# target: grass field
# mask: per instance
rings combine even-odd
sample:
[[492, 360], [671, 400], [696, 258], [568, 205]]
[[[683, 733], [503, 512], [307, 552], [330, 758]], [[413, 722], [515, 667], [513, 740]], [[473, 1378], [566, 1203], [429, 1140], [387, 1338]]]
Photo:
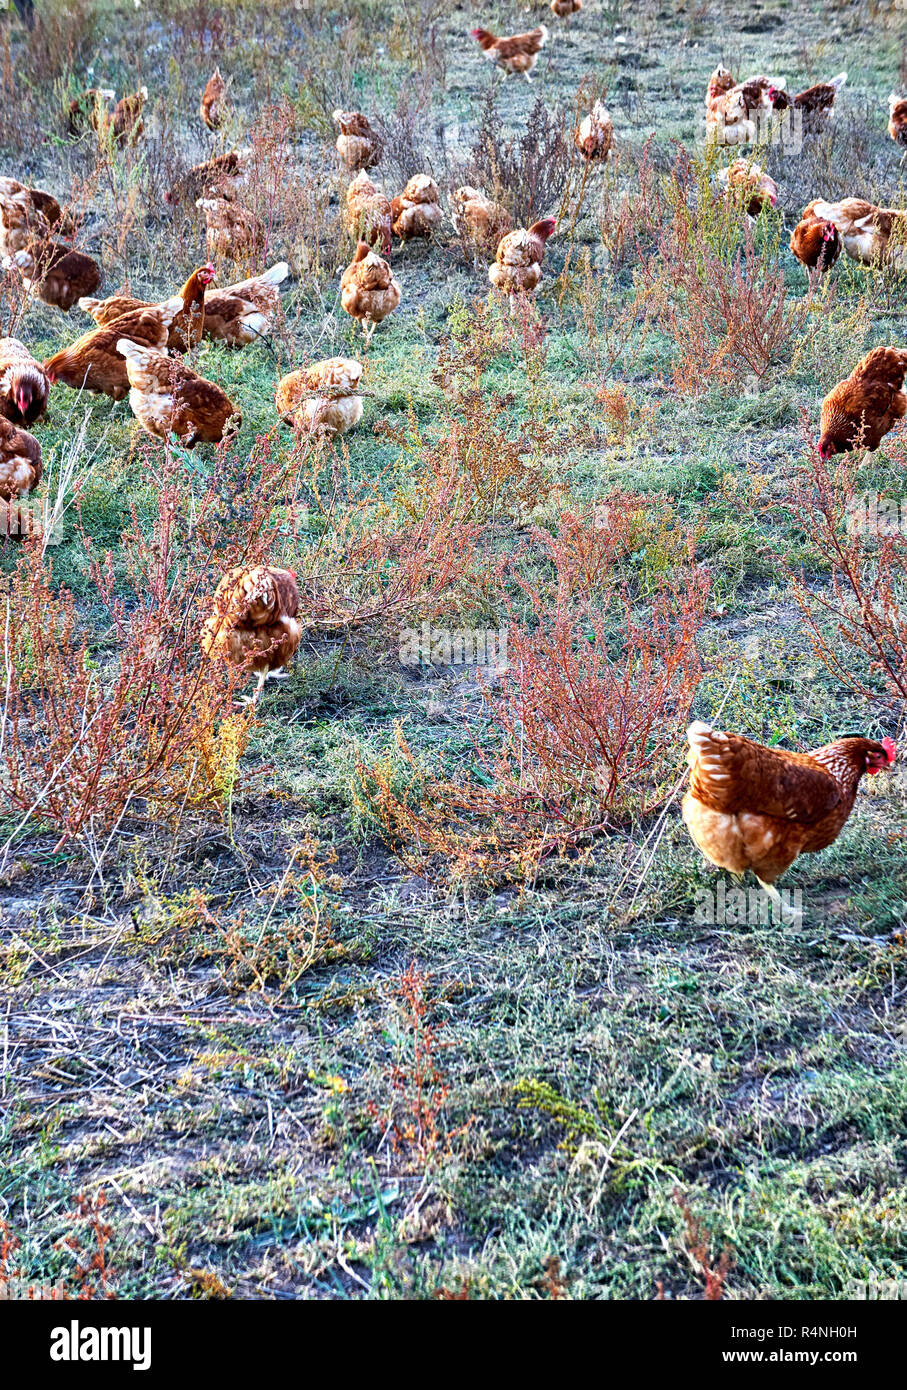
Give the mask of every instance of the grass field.
[[[292, 265], [272, 339], [237, 353], [205, 340], [191, 362], [242, 406], [243, 426], [234, 451], [166, 449], [141, 434], [128, 405], [55, 387], [40, 437], [49, 494], [69, 502], [60, 539], [39, 562], [71, 595], [94, 691], [114, 680], [131, 624], [150, 602], [140, 540], [160, 546], [161, 496], [176, 499], [171, 579], [198, 562], [192, 520], [214, 486], [215, 555], [266, 532], [273, 561], [298, 570], [307, 633], [287, 680], [268, 684], [254, 714], [179, 730], [190, 752], [207, 739], [205, 798], [179, 762], [152, 794], [98, 802], [77, 834], [11, 795], [9, 741], [0, 776], [0, 1215], [16, 1247], [0, 1257], [31, 1283], [132, 1298], [703, 1298], [840, 1299], [852, 1280], [902, 1277], [907, 1246], [907, 785], [901, 773], [866, 780], [846, 830], [827, 852], [797, 861], [782, 884], [803, 894], [795, 923], [710, 924], [696, 908], [720, 881], [687, 836], [677, 798], [691, 715], [772, 744], [808, 750], [847, 730], [897, 737], [904, 729], [907, 644], [891, 655], [900, 690], [817, 607], [836, 575], [795, 501], [810, 503], [820, 400], [874, 344], [903, 342], [905, 276], [841, 259], [812, 296], [787, 240], [807, 200], [851, 196], [905, 206], [900, 150], [887, 136], [888, 95], [906, 81], [904, 13], [883, 5], [590, 0], [566, 26], [546, 8], [433, 0], [216, 4], [38, 0], [38, 29], [0, 13], [0, 172], [47, 189], [85, 214], [79, 244], [104, 266], [103, 292], [165, 298], [205, 259], [204, 225], [162, 201], [174, 176], [215, 151], [251, 148], [270, 262]], [[382, 122], [388, 148], [376, 175], [391, 196], [425, 168], [447, 194], [484, 173], [518, 217], [559, 214], [536, 301], [512, 317], [447, 220], [434, 241], [393, 246], [403, 300], [369, 347], [339, 304], [339, 274], [352, 256], [330, 111], [356, 107]], [[629, 611], [652, 691], [674, 651], [687, 656], [608, 792], [513, 720], [515, 673], [547, 680], [537, 633], [555, 609], [620, 667]], [[847, 69], [831, 134], [760, 151], [781, 193], [752, 229], [709, 190], [719, 154], [704, 151], [703, 92], [719, 61], [738, 75], [782, 73], [791, 92]], [[297, 442], [274, 414], [274, 384], [291, 368], [336, 353], [366, 362], [364, 420], [334, 448]], [[148, 85], [145, 136], [125, 151], [64, 134], [68, 98], [90, 84], [130, 91]], [[504, 630], [511, 670], [400, 659], [403, 630]], [[468, 33], [478, 24], [509, 34], [545, 21], [552, 32], [532, 82], [496, 77]], [[8, 276], [0, 316], [43, 359], [88, 329], [86, 316], [21, 302]], [[690, 262], [756, 298], [756, 328], [735, 338], [695, 301]], [[605, 92], [618, 155], [587, 177], [570, 154], [574, 118]], [[861, 489], [904, 498], [907, 434], [894, 432], [855, 474]], [[215, 62], [232, 81], [233, 114], [216, 138], [198, 120], [199, 94]], [[37, 591], [36, 548], [8, 543], [0, 554], [5, 599]], [[617, 553], [598, 557], [596, 511], [611, 498], [626, 523]], [[904, 533], [890, 591], [894, 612], [907, 612]], [[597, 706], [604, 743], [630, 695]], [[198, 621], [222, 572], [212, 566], [194, 592]], [[824, 658], [801, 606], [804, 589], [827, 642]], [[684, 207], [696, 209], [686, 250], [676, 240]], [[108, 1225], [103, 1277], [87, 1260]], [[110, 556], [108, 607], [92, 562]]]

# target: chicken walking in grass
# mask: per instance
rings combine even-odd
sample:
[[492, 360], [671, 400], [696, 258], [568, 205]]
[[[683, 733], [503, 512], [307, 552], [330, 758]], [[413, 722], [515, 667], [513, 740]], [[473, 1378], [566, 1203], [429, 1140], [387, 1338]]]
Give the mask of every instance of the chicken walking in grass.
[[404, 243], [417, 238], [431, 239], [443, 219], [438, 184], [427, 174], [417, 174], [410, 179], [402, 193], [392, 200], [391, 209], [394, 234]]
[[[233, 437], [241, 426], [241, 412], [220, 387], [191, 370], [181, 359], [169, 356], [162, 350], [121, 338], [115, 346], [125, 362], [128, 379], [130, 405], [142, 428], [150, 435], [164, 441], [174, 434], [185, 447], [190, 448], [200, 442], [216, 444]], [[116, 330], [122, 319], [110, 327]]]
[[451, 196], [453, 225], [458, 234], [479, 254], [494, 255], [500, 241], [513, 227], [513, 221], [507, 208], [489, 198], [478, 190], [469, 186], [461, 186]]
[[196, 200], [196, 207], [203, 211], [206, 219], [206, 250], [212, 258], [219, 256], [237, 261], [259, 254], [264, 244], [264, 229], [259, 218], [251, 211], [229, 197], [212, 194]]
[[889, 264], [902, 269], [907, 263], [907, 212], [899, 209], [881, 207], [857, 198], [847, 198], [835, 203], [819, 199], [811, 204], [815, 216], [834, 225], [840, 235], [846, 255], [866, 265]]
[[603, 102], [596, 100], [590, 113], [585, 116], [576, 129], [574, 135], [575, 145], [586, 161], [604, 161], [612, 154], [614, 137], [613, 122], [607, 109]]
[[741, 736], [719, 731], [698, 720], [688, 729], [690, 784], [682, 803], [682, 816], [695, 843], [712, 864], [740, 876], [751, 869], [776, 906], [782, 903], [774, 882], [804, 853], [816, 853], [830, 846], [841, 832], [852, 812], [861, 778], [892, 767], [897, 749], [890, 737], [877, 741], [861, 737], [844, 737], [805, 754], [765, 747]]
[[268, 677], [282, 674], [298, 649], [303, 629], [298, 619], [299, 593], [295, 572], [262, 565], [247, 569], [235, 568], [221, 580], [214, 597], [213, 610], [205, 623], [201, 639], [202, 649], [210, 659], [224, 661], [256, 674], [258, 680], [254, 694], [245, 700], [256, 704]]
[[208, 81], [203, 92], [200, 105], [200, 113], [202, 121], [209, 130], [216, 132], [221, 126], [228, 110], [228, 84], [223, 78], [217, 66]]
[[[213, 264], [209, 263], [195, 270], [178, 293], [184, 307], [173, 319], [170, 325], [167, 346], [169, 350], [184, 353], [197, 346], [202, 337], [205, 317], [205, 298], [207, 290], [214, 283], [215, 273]], [[163, 307], [126, 295], [119, 295], [100, 300], [86, 296], [79, 300], [79, 307], [89, 314], [99, 326], [107, 326], [127, 314], [139, 310]]]
[[281, 261], [255, 276], [222, 288], [208, 289], [205, 294], [204, 335], [212, 340], [222, 342], [231, 347], [241, 348], [266, 338], [271, 331], [280, 303], [280, 287], [290, 274], [288, 262]]
[[896, 94], [892, 94], [889, 98], [889, 112], [888, 133], [892, 140], [904, 147], [905, 155], [902, 155], [902, 160], [907, 154], [907, 99]]
[[826, 459], [836, 454], [856, 450], [875, 451], [882, 439], [907, 412], [907, 395], [904, 390], [904, 382], [907, 371], [907, 351], [891, 346], [881, 346], [874, 349], [861, 360], [849, 377], [836, 385], [823, 401], [821, 413], [821, 434], [818, 447], [821, 457]]
[[386, 255], [390, 255], [393, 217], [391, 202], [376, 186], [365, 171], [361, 171], [347, 188], [347, 230], [356, 242], [366, 242]]
[[76, 138], [82, 135], [89, 129], [100, 135], [111, 117], [110, 103], [116, 102], [116, 92], [111, 88], [90, 88], [71, 99], [67, 111], [67, 130], [71, 136]]
[[135, 310], [83, 335], [75, 343], [55, 354], [43, 364], [48, 382], [62, 384], [74, 390], [107, 395], [117, 402], [127, 395], [130, 385], [125, 361], [119, 349], [119, 338], [129, 338], [159, 352], [165, 352], [172, 322], [183, 309], [182, 297], [176, 296], [161, 305]]
[[727, 69], [720, 66], [710, 76], [706, 97], [706, 134], [708, 139], [720, 145], [738, 145], [750, 143], [757, 138], [760, 124], [771, 114], [772, 108], [769, 91], [782, 89], [783, 83], [762, 75], [737, 83]]
[[799, 119], [803, 135], [817, 135], [825, 133], [832, 119], [837, 95], [846, 82], [848, 73], [843, 72], [825, 82], [817, 84], [791, 97], [781, 86], [769, 85], [768, 98], [773, 112], [780, 114], [791, 110]]
[[31, 243], [45, 240], [54, 233], [71, 234], [74, 229], [70, 219], [64, 213], [57, 199], [44, 191], [28, 187], [9, 177], [1, 177], [0, 182], [0, 255], [12, 257]]
[[137, 92], [123, 97], [117, 102], [110, 120], [110, 128], [115, 143], [122, 148], [135, 144], [144, 132], [143, 111], [149, 95], [147, 87], [143, 85]]
[[365, 115], [357, 111], [345, 111], [337, 109], [333, 113], [332, 120], [339, 126], [340, 132], [336, 141], [336, 148], [345, 165], [353, 172], [369, 169], [381, 163], [384, 146], [383, 139], [373, 128]]
[[497, 37], [485, 28], [477, 28], [471, 31], [472, 37], [478, 41], [485, 57], [497, 66], [506, 76], [510, 74], [522, 74], [530, 83], [532, 72], [536, 65], [541, 50], [549, 38], [549, 31], [544, 24], [533, 30], [509, 37]]
[[[9, 502], [27, 495], [35, 489], [42, 475], [42, 451], [38, 440], [30, 433], [0, 416], [0, 501]], [[6, 532], [0, 526], [0, 536]], [[6, 518], [6, 508], [2, 515]]]
[[755, 220], [765, 208], [777, 205], [778, 186], [760, 165], [740, 158], [727, 167], [719, 170], [717, 176], [718, 185], [730, 198], [743, 207], [750, 218]]
[[174, 207], [187, 203], [195, 204], [197, 200], [205, 196], [220, 196], [235, 201], [246, 174], [246, 170], [241, 155], [236, 151], [231, 151], [193, 166], [178, 178], [164, 194], [164, 202]]
[[3, 269], [19, 272], [26, 293], [35, 295], [46, 304], [68, 312], [81, 297], [93, 294], [100, 284], [102, 279], [100, 267], [92, 258], [59, 242], [49, 240], [34, 242], [11, 256], [3, 258]]
[[401, 287], [389, 264], [364, 242], [359, 242], [353, 261], [341, 276], [341, 305], [361, 326], [368, 346], [378, 325], [398, 307], [401, 299]]

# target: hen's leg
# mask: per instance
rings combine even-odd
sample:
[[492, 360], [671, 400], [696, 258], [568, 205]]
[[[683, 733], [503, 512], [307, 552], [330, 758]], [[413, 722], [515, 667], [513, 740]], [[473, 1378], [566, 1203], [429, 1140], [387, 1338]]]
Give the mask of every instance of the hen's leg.
[[257, 681], [255, 691], [250, 695], [241, 695], [236, 702], [238, 706], [243, 706], [247, 705], [256, 706], [261, 695], [266, 680], [268, 676], [267, 670], [257, 673]]
[[785, 904], [780, 894], [773, 884], [767, 883], [760, 879], [757, 874], [757, 880], [769, 898], [776, 910], [778, 924], [799, 926], [802, 922], [802, 912], [791, 908]]

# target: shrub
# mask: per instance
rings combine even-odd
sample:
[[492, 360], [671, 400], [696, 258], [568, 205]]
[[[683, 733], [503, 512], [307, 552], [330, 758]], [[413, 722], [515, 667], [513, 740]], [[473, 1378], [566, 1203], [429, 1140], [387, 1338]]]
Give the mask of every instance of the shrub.
[[709, 182], [709, 168], [682, 152], [678, 156], [670, 181], [671, 218], [659, 237], [657, 253], [642, 262], [638, 275], [656, 319], [670, 334], [677, 350], [673, 371], [675, 384], [682, 393], [698, 394], [714, 382], [728, 384], [737, 380], [746, 368], [757, 380], [804, 335], [812, 298], [789, 303], [777, 236], [762, 237], [759, 247], [749, 218], [728, 199], [715, 195]]
[[[517, 575], [513, 583], [524, 604], [521, 615], [512, 601], [507, 612], [507, 668], [482, 690], [492, 747], [475, 745], [475, 778], [452, 782], [425, 771], [397, 730], [398, 757], [370, 762], [359, 757], [360, 797], [378, 822], [392, 851], [422, 873], [431, 863], [458, 878], [518, 879], [537, 872], [541, 859], [576, 847], [590, 836], [649, 813], [665, 801], [679, 768], [683, 733], [700, 674], [697, 640], [708, 590], [707, 574], [687, 562], [651, 575], [647, 593], [613, 568], [621, 544], [607, 540], [596, 554], [590, 544], [580, 550], [567, 535], [549, 544], [555, 572], [549, 584], [533, 585]], [[590, 566], [602, 590], [593, 600], [584, 593]]]
[[559, 209], [575, 164], [572, 137], [563, 113], [550, 113], [542, 97], [536, 97], [524, 133], [519, 136], [506, 136], [494, 88], [490, 87], [485, 99], [476, 139], [466, 164], [456, 176], [458, 183], [474, 186], [509, 209], [516, 225], [527, 226]]
[[[153, 522], [147, 531], [136, 514], [122, 540], [123, 574], [116, 572], [112, 554], [95, 555], [90, 536], [83, 536], [94, 600], [110, 622], [110, 642], [104, 651], [92, 647], [71, 593], [54, 588], [51, 562], [38, 546], [27, 542], [6, 590], [4, 644], [5, 691], [0, 729], [0, 756], [5, 796], [27, 819], [36, 814], [55, 828], [63, 842], [83, 833], [93, 836], [113, 830], [129, 811], [150, 800], [158, 811], [180, 814], [190, 795], [193, 804], [215, 806], [223, 795], [223, 767], [210, 757], [211, 740], [222, 740], [242, 671], [202, 659], [196, 638], [218, 579], [231, 565], [259, 563], [276, 543], [284, 522], [275, 509], [285, 481], [285, 469], [264, 436], [246, 461], [219, 451], [214, 474], [198, 491], [181, 452], [166, 451]], [[190, 769], [186, 755], [195, 748], [198, 754]]]
[[[907, 699], [907, 529], [902, 523], [907, 510], [900, 498], [892, 499], [897, 516], [861, 484], [861, 464], [855, 451], [823, 460], [806, 424], [807, 452], [783, 496], [771, 505], [796, 522], [817, 560], [830, 573], [828, 583], [812, 584], [782, 555], [779, 560], [791, 580], [813, 648], [830, 673], [855, 692], [867, 697], [877, 697], [879, 680], [892, 697]], [[903, 467], [907, 462], [907, 449], [902, 433], [886, 446], [894, 461]]]

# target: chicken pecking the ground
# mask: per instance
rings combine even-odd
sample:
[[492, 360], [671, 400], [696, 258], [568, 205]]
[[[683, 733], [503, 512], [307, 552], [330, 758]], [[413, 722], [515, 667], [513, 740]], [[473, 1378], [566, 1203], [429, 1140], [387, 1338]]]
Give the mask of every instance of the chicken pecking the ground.
[[164, 195], [164, 199], [167, 204], [175, 207], [185, 203], [196, 204], [197, 200], [209, 193], [213, 196], [223, 196], [234, 201], [246, 174], [240, 154], [236, 151], [231, 151], [192, 167], [174, 182]]
[[531, 82], [531, 74], [538, 60], [539, 53], [549, 38], [549, 31], [545, 25], [540, 25], [536, 29], [510, 37], [497, 37], [484, 28], [477, 28], [471, 31], [471, 36], [478, 41], [485, 56], [502, 70], [507, 76], [511, 73], [525, 75], [527, 82]]
[[533, 294], [540, 281], [547, 240], [555, 231], [556, 219], [548, 217], [537, 222], [527, 230], [522, 228], [516, 229], [503, 237], [497, 249], [495, 263], [488, 268], [488, 278], [494, 286], [510, 296], [511, 308], [515, 308], [518, 294]]
[[264, 244], [264, 231], [258, 216], [230, 198], [210, 193], [196, 201], [196, 207], [204, 211], [206, 222], [206, 249], [210, 257], [222, 256], [227, 259], [240, 260], [259, 254]]
[[258, 679], [252, 702], [257, 702], [267, 678], [281, 672], [293, 658], [300, 644], [303, 629], [298, 619], [299, 593], [295, 572], [263, 565], [247, 569], [235, 568], [221, 580], [214, 596], [213, 611], [204, 624], [201, 639], [202, 650], [211, 660], [221, 660], [255, 673]]
[[857, 449], [872, 451], [878, 448], [882, 439], [907, 412], [907, 396], [903, 390], [907, 364], [907, 351], [891, 346], [879, 346], [871, 351], [861, 360], [848, 378], [836, 385], [823, 401], [821, 413], [821, 435], [818, 447], [822, 458]]
[[836, 262], [842, 250], [842, 241], [834, 223], [818, 217], [815, 212], [818, 199], [804, 207], [801, 217], [790, 238], [790, 249], [805, 269], [810, 286]]
[[[219, 386], [195, 373], [179, 358], [169, 356], [165, 352], [121, 337], [115, 345], [124, 360], [128, 377], [130, 406], [143, 429], [154, 437], [166, 441], [173, 433], [187, 449], [200, 442], [216, 444], [236, 434], [242, 422], [239, 409]], [[120, 327], [120, 319], [110, 329]]]
[[[172, 351], [187, 352], [200, 342], [203, 334], [205, 314], [205, 294], [216, 278], [213, 264], [209, 263], [194, 271], [179, 293], [184, 308], [173, 319], [170, 325], [167, 347]], [[99, 326], [109, 325], [126, 314], [144, 309], [162, 308], [162, 304], [154, 304], [124, 295], [118, 295], [102, 300], [86, 297], [79, 299], [79, 307], [89, 314]]]
[[380, 164], [384, 147], [383, 139], [373, 128], [364, 114], [357, 111], [338, 110], [333, 111], [332, 120], [341, 128], [336, 143], [336, 149], [347, 168], [353, 172], [367, 170]]
[[33, 293], [46, 304], [68, 312], [81, 297], [93, 294], [101, 282], [101, 269], [92, 258], [59, 242], [47, 240], [33, 242], [10, 257], [3, 257], [3, 269], [19, 271], [25, 291]]
[[394, 234], [404, 242], [417, 238], [431, 239], [443, 219], [438, 185], [428, 174], [417, 174], [410, 179], [401, 194], [392, 200], [391, 207]]
[[228, 85], [217, 66], [208, 80], [203, 92], [200, 105], [200, 113], [202, 121], [209, 130], [216, 131], [220, 128], [228, 109], [228, 102], [227, 97]]
[[695, 843], [711, 863], [740, 876], [750, 869], [775, 902], [781, 905], [775, 882], [801, 854], [818, 852], [834, 843], [852, 812], [861, 778], [891, 767], [896, 758], [896, 746], [889, 737], [880, 742], [860, 737], [845, 737], [805, 754], [768, 748], [733, 733], [721, 732], [698, 720], [688, 729], [690, 784], [682, 803], [682, 816]]
[[160, 351], [166, 350], [171, 324], [183, 308], [182, 298], [177, 296], [161, 305], [135, 310], [83, 335], [74, 343], [48, 359], [44, 364], [45, 373], [52, 384], [60, 383], [74, 390], [108, 395], [117, 402], [126, 396], [131, 387], [124, 358], [119, 350], [118, 339], [128, 338]]
[[391, 203], [370, 179], [366, 171], [360, 171], [347, 188], [347, 230], [356, 242], [363, 241], [389, 255], [391, 249], [392, 217]]
[[487, 255], [494, 255], [502, 237], [512, 229], [513, 223], [509, 211], [502, 205], [490, 199], [479, 191], [469, 186], [462, 186], [452, 193], [452, 220], [456, 231], [478, 252]]
[[290, 266], [282, 260], [256, 276], [223, 288], [208, 290], [205, 295], [204, 335], [233, 347], [243, 347], [264, 338], [270, 333], [280, 302], [280, 286], [289, 274]]
[[0, 342], [0, 416], [15, 425], [28, 428], [46, 413], [49, 385], [44, 368], [31, 354], [20, 340], [13, 338], [2, 338]]
[[376, 327], [398, 307], [401, 299], [401, 287], [389, 264], [364, 242], [359, 242], [353, 260], [341, 276], [341, 306], [361, 325], [368, 346]]
[[814, 215], [823, 220], [832, 222], [840, 234], [846, 255], [865, 264], [888, 263], [901, 266], [907, 263], [907, 212], [896, 209], [883, 208], [858, 198], [848, 198], [835, 203], [816, 199], [812, 205]]
[[837, 94], [846, 82], [847, 73], [843, 72], [825, 82], [817, 84], [791, 97], [783, 88], [771, 85], [768, 90], [768, 96], [773, 112], [780, 113], [790, 110], [799, 114], [802, 123], [801, 128], [803, 135], [818, 135], [826, 131], [832, 118]]
[[580, 12], [583, 6], [581, 0], [550, 0], [550, 7], [555, 16], [568, 20], [571, 15]]
[[907, 99], [896, 94], [892, 94], [889, 98], [889, 112], [888, 133], [895, 142], [907, 147]]
[[[7, 502], [20, 498], [32, 492], [40, 480], [42, 472], [42, 452], [39, 442], [28, 432], [0, 416], [0, 500]], [[0, 536], [5, 528], [0, 527]]]
[[779, 187], [760, 165], [744, 159], [739, 159], [717, 172], [717, 182], [723, 190], [743, 206], [749, 217], [756, 218], [764, 208], [776, 206]]
[[293, 372], [284, 377], [277, 386], [275, 400], [277, 411], [283, 420], [295, 428], [310, 433], [322, 432], [331, 437], [348, 432], [358, 424], [363, 414], [363, 401], [359, 390], [364, 365], [353, 359], [334, 357]]
[[576, 147], [587, 161], [606, 160], [612, 152], [614, 139], [613, 124], [609, 113], [603, 102], [596, 100], [590, 113], [584, 117], [575, 130], [574, 139]]

